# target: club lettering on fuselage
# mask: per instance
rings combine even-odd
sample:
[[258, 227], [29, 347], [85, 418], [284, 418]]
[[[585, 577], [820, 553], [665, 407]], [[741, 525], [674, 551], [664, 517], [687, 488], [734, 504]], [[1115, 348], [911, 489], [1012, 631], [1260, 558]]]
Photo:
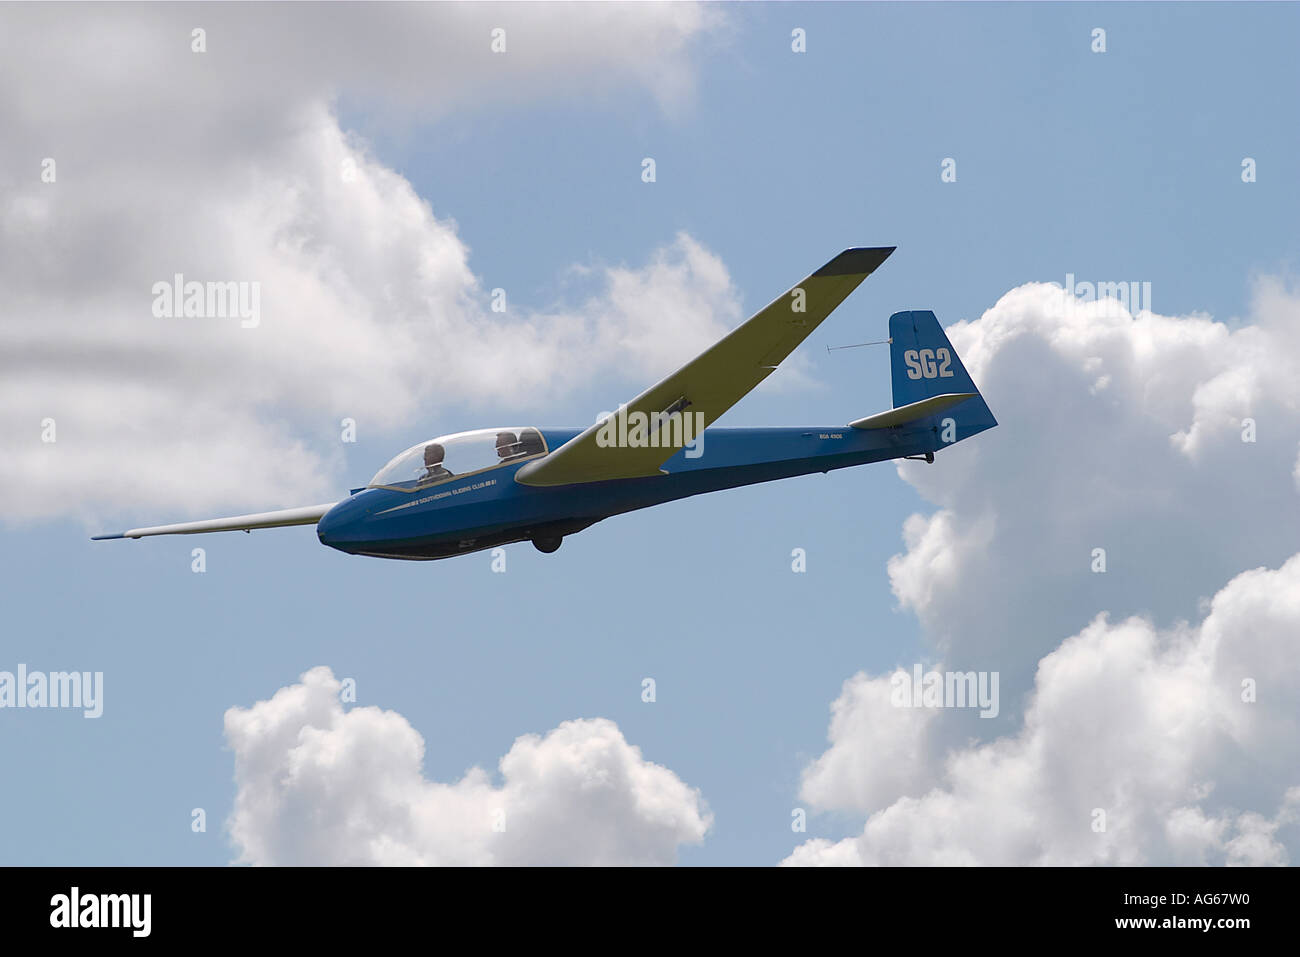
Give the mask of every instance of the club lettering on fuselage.
[[907, 377], [912, 380], [953, 377], [953, 373], [950, 368], [951, 356], [948, 348], [940, 348], [936, 350], [925, 349], [919, 350], [907, 350], [903, 356], [907, 369]]

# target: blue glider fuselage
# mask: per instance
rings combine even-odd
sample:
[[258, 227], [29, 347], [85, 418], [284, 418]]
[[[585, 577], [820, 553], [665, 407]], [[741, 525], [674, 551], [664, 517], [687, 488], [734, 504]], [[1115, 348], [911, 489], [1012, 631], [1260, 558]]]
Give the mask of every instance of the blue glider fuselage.
[[[703, 493], [908, 456], [922, 456], [996, 425], [980, 397], [962, 403], [951, 412], [957, 435], [940, 436], [939, 415], [898, 428], [860, 429], [847, 426], [798, 428], [707, 428], [695, 448], [681, 448], [664, 463], [662, 475], [541, 488], [515, 481], [515, 474], [524, 463], [505, 464], [417, 491], [367, 487], [342, 500], [323, 516], [317, 527], [320, 542], [347, 553], [397, 559], [438, 559], [531, 539], [542, 548], [607, 517]], [[559, 448], [579, 434], [579, 429], [540, 429], [549, 448]]]

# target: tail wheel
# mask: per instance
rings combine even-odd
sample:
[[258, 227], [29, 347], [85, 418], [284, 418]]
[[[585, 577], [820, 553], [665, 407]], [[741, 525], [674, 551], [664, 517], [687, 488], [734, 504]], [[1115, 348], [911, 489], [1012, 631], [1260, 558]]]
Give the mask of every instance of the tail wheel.
[[561, 536], [553, 537], [541, 537], [532, 539], [533, 544], [540, 552], [548, 554], [552, 553], [558, 550], [561, 545], [563, 540]]

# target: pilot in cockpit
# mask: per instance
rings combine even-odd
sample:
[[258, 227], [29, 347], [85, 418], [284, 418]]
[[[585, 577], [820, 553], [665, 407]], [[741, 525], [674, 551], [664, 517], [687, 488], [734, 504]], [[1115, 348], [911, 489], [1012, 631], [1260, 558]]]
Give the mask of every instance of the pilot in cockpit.
[[445, 451], [442, 445], [435, 442], [426, 446], [424, 450], [424, 473], [419, 480], [422, 484], [452, 475], [442, 464], [445, 455]]

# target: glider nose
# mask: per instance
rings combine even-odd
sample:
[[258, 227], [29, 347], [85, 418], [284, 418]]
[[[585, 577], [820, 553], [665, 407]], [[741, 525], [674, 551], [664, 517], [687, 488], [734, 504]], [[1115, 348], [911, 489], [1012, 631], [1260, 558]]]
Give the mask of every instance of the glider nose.
[[338, 503], [323, 516], [317, 524], [317, 535], [322, 544], [345, 551], [350, 540], [354, 539], [357, 528], [366, 512], [355, 496]]

